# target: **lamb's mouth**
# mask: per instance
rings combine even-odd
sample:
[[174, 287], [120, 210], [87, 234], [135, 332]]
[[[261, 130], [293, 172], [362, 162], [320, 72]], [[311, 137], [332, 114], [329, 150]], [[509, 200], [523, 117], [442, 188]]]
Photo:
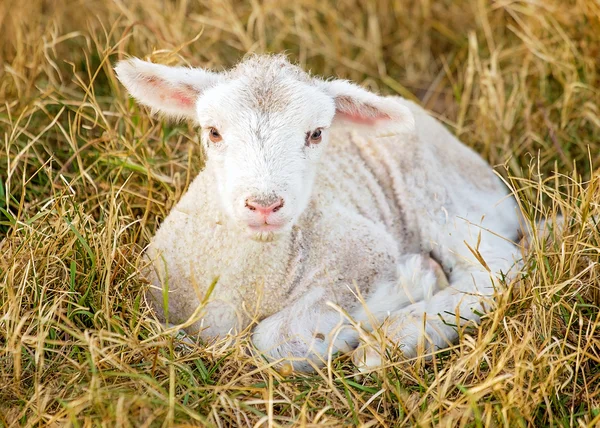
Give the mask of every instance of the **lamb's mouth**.
[[279, 224], [271, 224], [265, 223], [261, 225], [249, 225], [249, 228], [254, 232], [271, 232], [281, 230], [283, 225]]

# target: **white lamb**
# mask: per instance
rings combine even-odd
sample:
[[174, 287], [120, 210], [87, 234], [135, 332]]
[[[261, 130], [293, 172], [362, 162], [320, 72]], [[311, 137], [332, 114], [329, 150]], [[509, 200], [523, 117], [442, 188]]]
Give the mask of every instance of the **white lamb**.
[[[295, 370], [308, 371], [326, 361], [333, 352], [353, 350], [368, 333], [384, 334], [409, 357], [448, 346], [457, 337], [456, 324], [479, 320], [480, 314], [490, 307], [496, 273], [508, 271], [520, 252], [514, 243], [521, 227], [515, 202], [489, 166], [417, 105], [399, 97], [381, 97], [345, 80], [323, 80], [309, 75], [282, 56], [252, 56], [227, 72], [158, 65], [136, 59], [120, 62], [115, 69], [120, 80], [139, 102], [170, 117], [191, 119], [201, 126], [207, 165], [166, 219], [146, 251], [151, 262], [149, 299], [162, 322], [182, 325], [187, 333], [207, 339], [239, 332], [257, 321], [252, 333], [253, 344], [265, 357], [290, 363]], [[379, 348], [356, 354], [359, 367], [380, 365]]]

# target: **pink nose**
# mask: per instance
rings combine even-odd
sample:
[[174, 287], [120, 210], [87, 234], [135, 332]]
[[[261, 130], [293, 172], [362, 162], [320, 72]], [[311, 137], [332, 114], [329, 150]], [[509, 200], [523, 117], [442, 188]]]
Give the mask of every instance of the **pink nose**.
[[282, 208], [284, 204], [284, 200], [282, 198], [278, 198], [277, 201], [269, 205], [265, 204], [261, 201], [253, 199], [247, 199], [245, 202], [245, 207], [252, 211], [258, 211], [262, 216], [267, 217], [271, 214], [278, 211]]

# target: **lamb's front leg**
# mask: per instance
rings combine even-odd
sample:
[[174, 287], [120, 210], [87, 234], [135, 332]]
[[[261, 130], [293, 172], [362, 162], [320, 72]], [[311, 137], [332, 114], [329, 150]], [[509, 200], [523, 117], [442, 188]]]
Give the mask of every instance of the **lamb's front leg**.
[[[329, 355], [338, 352], [347, 352], [355, 348], [358, 342], [359, 334], [346, 316], [327, 304], [324, 288], [316, 288], [289, 307], [260, 322], [253, 332], [253, 343], [266, 356], [273, 360], [288, 361], [297, 371], [311, 371], [313, 365], [322, 366], [328, 359]], [[422, 254], [411, 254], [403, 257], [397, 265], [397, 280], [393, 283], [384, 282], [372, 285], [374, 290], [362, 304], [357, 298], [356, 307], [350, 314], [353, 320], [361, 324], [362, 328], [371, 329], [391, 313], [395, 313], [401, 308], [426, 299], [447, 282], [442, 270], [436, 262]]]
[[257, 349], [266, 357], [273, 361], [279, 361], [278, 366], [288, 363], [297, 371], [306, 372], [313, 371], [315, 366], [323, 366], [327, 361], [329, 356], [337, 352], [347, 352], [356, 347], [358, 340], [358, 335], [355, 329], [346, 323], [344, 315], [328, 305], [323, 288], [315, 288], [288, 307], [277, 313], [261, 321], [255, 328], [252, 334], [252, 340]]

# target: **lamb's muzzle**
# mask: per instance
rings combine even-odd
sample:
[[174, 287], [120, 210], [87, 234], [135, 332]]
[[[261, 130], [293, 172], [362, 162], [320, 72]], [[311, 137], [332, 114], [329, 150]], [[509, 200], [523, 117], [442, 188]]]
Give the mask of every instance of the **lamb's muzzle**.
[[520, 252], [512, 243], [519, 231], [519, 211], [506, 189], [487, 164], [417, 105], [398, 97], [382, 97], [344, 80], [320, 80], [288, 62], [284, 56], [251, 56], [227, 73], [163, 66], [135, 59], [118, 63], [115, 71], [137, 101], [172, 118], [189, 118], [202, 127], [202, 143], [207, 154], [206, 167], [162, 224], [145, 256], [149, 263], [145, 273], [153, 284], [147, 295], [161, 322], [184, 325], [185, 331], [208, 339], [242, 331], [254, 320], [260, 321], [251, 334], [256, 347], [264, 355], [305, 371], [327, 362], [333, 352], [348, 352], [361, 344], [372, 348], [354, 359], [361, 365], [379, 364], [385, 343], [392, 343], [410, 357], [445, 347], [457, 338], [456, 326], [479, 321], [479, 314], [491, 307], [497, 272], [507, 272]]

